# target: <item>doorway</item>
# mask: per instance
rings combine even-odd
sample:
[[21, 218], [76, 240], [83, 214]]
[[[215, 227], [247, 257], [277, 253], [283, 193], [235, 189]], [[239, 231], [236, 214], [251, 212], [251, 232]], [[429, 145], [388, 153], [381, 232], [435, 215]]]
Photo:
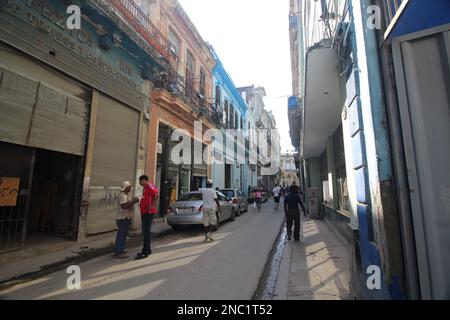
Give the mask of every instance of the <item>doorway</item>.
[[82, 157], [47, 150], [37, 149], [36, 152], [30, 204], [27, 221], [27, 235], [42, 233], [49, 235], [54, 235], [66, 238], [75, 239], [77, 234], [77, 227], [78, 217], [77, 213], [79, 209], [80, 198], [81, 176], [82, 172], [81, 167]]
[[83, 158], [79, 156], [33, 148], [9, 143], [0, 142], [0, 177], [8, 177], [20, 180], [16, 203], [8, 206], [0, 206], [0, 252], [4, 252], [19, 249], [32, 240], [32, 242], [43, 240], [47, 241], [49, 237], [55, 236], [75, 240], [77, 235], [78, 226], [79, 208], [81, 197], [82, 166]]

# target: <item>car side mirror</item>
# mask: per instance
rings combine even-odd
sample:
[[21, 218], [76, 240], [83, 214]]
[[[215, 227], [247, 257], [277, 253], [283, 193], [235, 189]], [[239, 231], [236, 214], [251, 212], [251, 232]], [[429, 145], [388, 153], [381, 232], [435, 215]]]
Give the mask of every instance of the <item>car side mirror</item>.
[[233, 199], [228, 197], [227, 200], [229, 202], [233, 201], [231, 200]]

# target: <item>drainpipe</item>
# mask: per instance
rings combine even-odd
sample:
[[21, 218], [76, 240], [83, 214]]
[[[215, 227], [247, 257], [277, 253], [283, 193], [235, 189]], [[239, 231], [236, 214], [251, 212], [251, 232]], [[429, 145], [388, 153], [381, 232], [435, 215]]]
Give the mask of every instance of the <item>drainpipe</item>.
[[[385, 94], [388, 128], [390, 139], [393, 170], [396, 192], [400, 226], [406, 284], [408, 298], [414, 300], [420, 299], [420, 291], [415, 242], [410, 202], [406, 163], [404, 152], [403, 137], [401, 129], [401, 122], [399, 112], [398, 100], [395, 81], [395, 77], [391, 45], [384, 40], [383, 31], [386, 27], [384, 26], [377, 34], [379, 39], [380, 49], [380, 64], [382, 69], [383, 87]], [[376, 4], [383, 8], [383, 3], [379, 0], [375, 0]]]

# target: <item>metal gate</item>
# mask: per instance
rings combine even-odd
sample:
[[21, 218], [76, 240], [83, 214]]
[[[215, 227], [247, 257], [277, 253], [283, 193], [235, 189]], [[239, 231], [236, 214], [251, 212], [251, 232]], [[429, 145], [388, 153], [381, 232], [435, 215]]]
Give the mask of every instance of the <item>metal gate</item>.
[[[19, 249], [23, 247], [25, 242], [26, 228], [26, 219], [29, 207], [33, 173], [35, 158], [35, 150], [31, 151], [19, 146], [10, 146], [0, 142], [0, 149], [3, 153], [0, 157], [0, 163], [2, 167], [0, 170], [0, 176], [4, 176], [4, 172], [7, 171], [20, 178], [19, 190], [17, 198], [17, 202], [15, 206], [0, 206], [0, 253], [13, 250]], [[9, 154], [9, 159], [11, 167], [16, 163], [15, 168], [20, 170], [9, 170], [5, 164], [5, 154]], [[28, 162], [27, 166], [24, 162]]]

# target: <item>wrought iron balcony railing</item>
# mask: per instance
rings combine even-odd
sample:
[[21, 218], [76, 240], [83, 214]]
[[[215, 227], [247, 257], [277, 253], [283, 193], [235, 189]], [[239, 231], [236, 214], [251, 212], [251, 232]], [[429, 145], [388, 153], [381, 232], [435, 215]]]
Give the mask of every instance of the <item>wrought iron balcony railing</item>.
[[149, 18], [139, 7], [133, 0], [110, 0], [111, 5], [115, 7], [120, 13], [123, 17], [145, 40], [152, 45], [159, 54], [166, 59], [170, 58], [169, 57], [169, 42], [153, 23], [151, 21]]
[[215, 104], [208, 102], [206, 98], [193, 86], [193, 83], [177, 73], [172, 67], [169, 67], [168, 71], [159, 73], [154, 75], [153, 83], [156, 89], [164, 90], [181, 99], [185, 103], [190, 106], [193, 112], [197, 113], [200, 117], [203, 116], [207, 118], [218, 127], [222, 126], [222, 112], [220, 108], [215, 106]]

